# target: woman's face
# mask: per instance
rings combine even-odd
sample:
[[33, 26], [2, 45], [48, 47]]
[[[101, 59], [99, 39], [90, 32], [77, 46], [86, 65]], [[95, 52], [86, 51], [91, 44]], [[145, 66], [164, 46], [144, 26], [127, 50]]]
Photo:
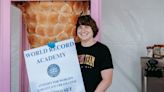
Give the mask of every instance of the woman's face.
[[88, 40], [93, 39], [93, 32], [91, 27], [86, 25], [80, 25], [77, 29], [77, 33], [78, 37], [82, 40], [80, 41], [84, 41]]

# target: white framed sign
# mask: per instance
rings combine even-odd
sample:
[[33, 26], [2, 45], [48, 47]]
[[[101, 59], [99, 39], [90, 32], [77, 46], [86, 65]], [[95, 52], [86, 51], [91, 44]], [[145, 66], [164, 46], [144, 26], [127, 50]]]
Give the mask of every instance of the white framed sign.
[[66, 40], [58, 42], [55, 43], [56, 46], [53, 48], [51, 48], [46, 45], [41, 47], [28, 50], [24, 51], [24, 55], [25, 59], [26, 67], [28, 75], [30, 87], [31, 92], [85, 92], [84, 84], [83, 81], [82, 77], [79, 63], [77, 55], [77, 51], [76, 51], [74, 39], [70, 39]]

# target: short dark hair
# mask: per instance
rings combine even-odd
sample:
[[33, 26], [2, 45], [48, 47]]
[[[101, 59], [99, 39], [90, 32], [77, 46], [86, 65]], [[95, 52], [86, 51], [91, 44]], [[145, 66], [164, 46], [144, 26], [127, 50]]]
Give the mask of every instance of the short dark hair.
[[83, 16], [79, 16], [77, 21], [76, 28], [76, 35], [77, 33], [77, 28], [81, 25], [83, 25], [90, 26], [93, 32], [93, 37], [95, 37], [96, 36], [98, 32], [98, 28], [94, 19], [89, 15], [81, 15]]

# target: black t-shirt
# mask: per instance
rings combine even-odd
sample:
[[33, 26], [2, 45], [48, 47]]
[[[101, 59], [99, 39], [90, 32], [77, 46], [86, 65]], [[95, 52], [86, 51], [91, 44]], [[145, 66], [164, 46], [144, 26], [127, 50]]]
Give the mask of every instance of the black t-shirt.
[[85, 47], [81, 46], [81, 45], [80, 41], [79, 43], [76, 43], [76, 46], [79, 60], [82, 74], [85, 87], [86, 91], [87, 92], [94, 92], [94, 91], [102, 79], [101, 75], [101, 71], [105, 69], [113, 68], [113, 65], [110, 51], [107, 46], [106, 46], [103, 44], [99, 42], [97, 42], [93, 45], [89, 47]]

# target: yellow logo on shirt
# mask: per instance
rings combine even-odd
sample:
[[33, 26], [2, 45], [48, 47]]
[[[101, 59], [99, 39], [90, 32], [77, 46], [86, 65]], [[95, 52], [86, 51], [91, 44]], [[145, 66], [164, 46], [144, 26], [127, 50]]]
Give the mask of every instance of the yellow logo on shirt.
[[95, 57], [91, 55], [86, 55], [88, 54], [84, 55], [85, 54], [81, 55], [78, 55], [79, 60], [80, 64], [84, 64], [90, 66], [90, 67], [94, 67], [94, 65]]

